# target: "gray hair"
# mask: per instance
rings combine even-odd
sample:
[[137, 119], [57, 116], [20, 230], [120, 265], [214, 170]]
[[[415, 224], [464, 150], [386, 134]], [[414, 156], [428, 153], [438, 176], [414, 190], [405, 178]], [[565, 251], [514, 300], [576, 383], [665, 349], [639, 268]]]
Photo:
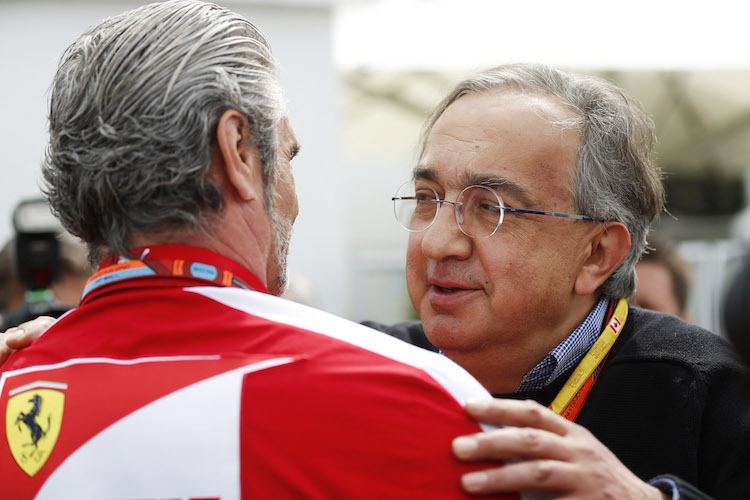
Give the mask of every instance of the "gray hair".
[[147, 5], [105, 20], [87, 30], [63, 55], [51, 88], [49, 124], [50, 138], [43, 167], [45, 195], [66, 229], [86, 242], [93, 258], [102, 257], [93, 252], [103, 247], [114, 253], [126, 254], [133, 234], [185, 229], [209, 231], [211, 220], [222, 213], [225, 205], [222, 193], [209, 174], [217, 124], [225, 110], [236, 109], [246, 117], [263, 166], [266, 208], [271, 211], [276, 177], [277, 125], [287, 113], [269, 44], [261, 32], [243, 17], [213, 4], [196, 1], [172, 1]]
[[574, 207], [580, 213], [594, 218], [618, 221], [625, 225], [631, 236], [631, 248], [625, 259], [599, 288], [601, 294], [613, 297], [631, 297], [635, 290], [635, 265], [646, 248], [646, 239], [649, 225], [662, 208], [665, 198], [660, 172], [650, 158], [655, 140], [653, 123], [636, 100], [614, 85], [602, 79], [566, 73], [544, 65], [512, 64], [490, 69], [460, 81], [426, 121], [421, 140], [421, 158], [429, 134], [436, 121], [453, 102], [467, 94], [486, 92], [505, 92], [532, 95], [551, 96], [572, 110], [577, 117], [559, 124], [578, 131], [582, 136], [572, 194]]

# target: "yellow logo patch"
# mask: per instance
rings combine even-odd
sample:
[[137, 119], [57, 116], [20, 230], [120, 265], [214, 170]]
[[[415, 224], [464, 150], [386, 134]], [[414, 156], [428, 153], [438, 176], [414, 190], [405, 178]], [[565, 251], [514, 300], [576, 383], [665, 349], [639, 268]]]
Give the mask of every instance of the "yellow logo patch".
[[60, 433], [65, 399], [64, 392], [49, 387], [67, 388], [64, 384], [37, 382], [11, 392], [6, 411], [6, 435], [12, 455], [19, 466], [30, 476], [34, 476], [46, 462], [56, 443]]

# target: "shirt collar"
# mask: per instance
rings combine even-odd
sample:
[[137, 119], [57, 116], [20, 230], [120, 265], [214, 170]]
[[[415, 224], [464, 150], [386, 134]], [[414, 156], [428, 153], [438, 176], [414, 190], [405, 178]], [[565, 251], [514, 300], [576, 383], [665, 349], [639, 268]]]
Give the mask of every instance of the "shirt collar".
[[207, 249], [182, 245], [154, 245], [130, 250], [130, 255], [136, 258], [112, 256], [103, 260], [97, 272], [89, 279], [83, 292], [82, 302], [90, 300], [92, 295], [96, 295], [115, 284], [125, 286], [135, 279], [142, 278], [177, 278], [183, 281], [193, 281], [196, 285], [233, 286], [269, 293], [265, 286], [254, 274], [234, 260]]
[[516, 392], [535, 390], [544, 388], [551, 383], [558, 377], [580, 361], [591, 348], [599, 337], [609, 301], [608, 297], [602, 297], [583, 322], [564, 340], [547, 355], [544, 359], [525, 375], [519, 387]]

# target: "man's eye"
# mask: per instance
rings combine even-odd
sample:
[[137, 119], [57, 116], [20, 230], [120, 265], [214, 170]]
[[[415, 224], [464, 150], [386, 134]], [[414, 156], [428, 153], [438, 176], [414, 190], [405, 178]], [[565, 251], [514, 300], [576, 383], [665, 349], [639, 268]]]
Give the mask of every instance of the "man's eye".
[[418, 192], [415, 194], [415, 198], [418, 204], [419, 203], [425, 203], [432, 202], [436, 201], [434, 193], [430, 192], [429, 193], [425, 192]]

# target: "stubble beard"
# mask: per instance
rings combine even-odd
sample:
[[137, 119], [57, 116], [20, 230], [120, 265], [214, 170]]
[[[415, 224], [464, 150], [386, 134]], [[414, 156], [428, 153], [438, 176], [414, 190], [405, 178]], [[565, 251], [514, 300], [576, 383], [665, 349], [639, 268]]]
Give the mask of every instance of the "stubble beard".
[[293, 225], [291, 221], [283, 217], [274, 211], [270, 214], [274, 237], [275, 250], [274, 255], [275, 261], [278, 267], [278, 273], [274, 278], [278, 295], [284, 294], [288, 285], [288, 275], [287, 270], [289, 249], [293, 231]]

